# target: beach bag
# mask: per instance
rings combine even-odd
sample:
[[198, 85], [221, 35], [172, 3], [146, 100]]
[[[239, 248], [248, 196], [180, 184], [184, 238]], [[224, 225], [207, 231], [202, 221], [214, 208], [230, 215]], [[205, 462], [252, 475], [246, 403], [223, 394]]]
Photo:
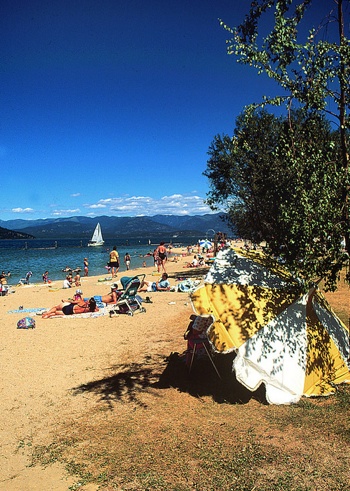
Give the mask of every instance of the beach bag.
[[187, 279], [178, 284], [178, 291], [180, 292], [189, 293], [193, 292], [200, 283], [200, 281], [196, 280], [194, 281], [190, 279]]
[[35, 328], [35, 319], [31, 317], [27, 317], [20, 319], [17, 323], [17, 329], [31, 329]]

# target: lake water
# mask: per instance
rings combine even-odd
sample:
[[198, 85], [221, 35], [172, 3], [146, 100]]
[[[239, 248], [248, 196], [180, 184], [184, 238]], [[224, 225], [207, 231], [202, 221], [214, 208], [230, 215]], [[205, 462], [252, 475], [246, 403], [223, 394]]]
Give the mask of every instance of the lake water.
[[[148, 253], [152, 253], [159, 243], [151, 240], [151, 244], [144, 240], [135, 239], [126, 246], [125, 241], [111, 240], [106, 240], [104, 246], [98, 247], [87, 247], [86, 240], [74, 239], [60, 239], [56, 240], [34, 239], [29, 241], [17, 240], [0, 240], [0, 271], [11, 272], [9, 283], [15, 285], [28, 271], [32, 271], [33, 275], [31, 279], [31, 283], [42, 283], [42, 273], [49, 270], [49, 277], [52, 281], [63, 280], [67, 275], [62, 270], [68, 266], [73, 269], [81, 268], [81, 276], [83, 276], [83, 261], [87, 256], [89, 264], [89, 275], [94, 276], [107, 274], [106, 264], [109, 260], [109, 252], [115, 244], [120, 257], [120, 273], [126, 270], [124, 262], [124, 256], [128, 251], [131, 256], [131, 269], [141, 267], [144, 260], [147, 266], [154, 266], [153, 256], [147, 256]], [[198, 240], [192, 237], [187, 239], [182, 237], [182, 242], [173, 245], [185, 247], [189, 244], [194, 244]]]

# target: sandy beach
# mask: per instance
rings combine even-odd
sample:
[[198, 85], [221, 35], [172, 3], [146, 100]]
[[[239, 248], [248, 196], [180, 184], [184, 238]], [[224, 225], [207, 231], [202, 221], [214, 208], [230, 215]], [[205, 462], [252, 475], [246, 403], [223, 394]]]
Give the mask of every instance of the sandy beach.
[[[32, 446], [49, 443], [52, 431], [64, 420], [78, 418], [97, 403], [93, 396], [74, 397], [75, 388], [104, 376], [117, 364], [134, 363], [152, 353], [169, 354], [174, 351], [182, 352], [186, 349], [183, 334], [193, 314], [188, 294], [176, 292], [142, 293], [143, 299], [148, 294], [153, 302], [145, 305], [147, 311], [133, 316], [121, 315], [111, 318], [107, 315], [94, 318], [84, 318], [70, 317], [46, 319], [25, 310], [48, 308], [73, 295], [74, 288], [66, 290], [61, 288], [61, 282], [55, 282], [50, 285], [38, 284], [10, 288], [14, 292], [0, 298], [0, 319], [2, 328], [1, 345], [1, 370], [2, 374], [0, 406], [1, 422], [0, 426], [2, 446], [0, 464], [0, 488], [9, 491], [41, 491], [45, 490], [66, 491], [73, 480], [60, 465], [54, 464], [44, 468], [40, 466], [29, 467]], [[166, 265], [172, 287], [177, 284], [176, 278], [189, 271], [195, 277], [202, 279], [206, 269], [185, 268], [186, 263], [193, 258], [193, 254], [186, 256], [186, 249], [173, 251]], [[107, 294], [113, 281], [110, 277], [82, 277], [82, 288], [84, 297]], [[17, 321], [25, 316], [30, 316], [36, 319], [36, 329], [17, 329]], [[158, 276], [155, 268], [143, 268], [129, 271], [133, 274], [146, 273], [146, 279], [154, 281]], [[89, 485], [83, 489], [94, 490], [98, 487]], [[176, 253], [179, 258], [178, 262], [171, 261]], [[25, 311], [16, 312], [21, 305]], [[125, 274], [118, 274], [117, 280]]]
[[[182, 359], [187, 346], [183, 334], [194, 315], [188, 293], [172, 292], [143, 293], [142, 297], [151, 296], [152, 303], [145, 304], [147, 312], [113, 317], [106, 315], [93, 318], [70, 316], [46, 319], [25, 310], [48, 308], [71, 296], [74, 290], [63, 290], [59, 282], [51, 285], [37, 284], [12, 288], [14, 292], [0, 298], [1, 341], [0, 456], [0, 491], [76, 491], [168, 489], [171, 482], [180, 489], [207, 489], [208, 474], [203, 461], [213, 460], [215, 469], [238, 455], [237, 468], [243, 473], [242, 480], [250, 482], [249, 489], [269, 489], [273, 487], [258, 487], [267, 480], [267, 475], [286, 476], [285, 472], [296, 474], [301, 483], [308, 473], [298, 472], [312, 461], [319, 471], [312, 486], [313, 475], [302, 485], [289, 489], [347, 489], [349, 447], [339, 443], [340, 427], [347, 433], [344, 417], [330, 430], [330, 420], [337, 412], [327, 413], [328, 407], [336, 399], [318, 398], [296, 408], [267, 406], [258, 390], [255, 396], [231, 379], [221, 385], [211, 365], [203, 372], [203, 365], [197, 364], [193, 371], [198, 377], [190, 377]], [[186, 276], [203, 281], [207, 268], [184, 268], [193, 257], [180, 249], [178, 262], [168, 261], [166, 266], [172, 287], [178, 283], [177, 278]], [[113, 280], [102, 277], [82, 278], [83, 297], [108, 293]], [[27, 315], [36, 319], [36, 329], [17, 329], [17, 321]], [[145, 273], [148, 281], [158, 278], [153, 267], [129, 271], [133, 274]], [[333, 304], [341, 311], [344, 304], [344, 292], [331, 294]], [[261, 471], [261, 460], [255, 461], [257, 448], [267, 456], [267, 473]], [[316, 417], [315, 423], [299, 427], [300, 418], [307, 418]], [[210, 489], [233, 489], [229, 468], [227, 487], [213, 485]], [[224, 403], [222, 390], [229, 387], [229, 403]], [[230, 373], [230, 357], [222, 360]], [[297, 420], [297, 428], [289, 424], [291, 416]], [[253, 474], [254, 483], [249, 481], [254, 464], [258, 467]], [[329, 475], [329, 469], [336, 469], [336, 476]], [[281, 462], [281, 452], [288, 459]], [[225, 480], [226, 472], [218, 472]], [[311, 404], [314, 411], [305, 411]], [[24, 310], [16, 312], [22, 305]]]

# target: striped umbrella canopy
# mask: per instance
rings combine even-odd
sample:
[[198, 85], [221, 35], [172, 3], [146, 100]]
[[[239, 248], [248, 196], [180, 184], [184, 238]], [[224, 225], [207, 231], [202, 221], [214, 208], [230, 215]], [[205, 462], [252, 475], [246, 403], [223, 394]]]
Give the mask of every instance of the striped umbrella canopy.
[[327, 395], [334, 392], [334, 385], [350, 381], [350, 374], [347, 362], [349, 355], [349, 333], [347, 328], [336, 316], [321, 293], [314, 288], [305, 294], [302, 290], [300, 281], [294, 278], [280, 264], [273, 262], [260, 252], [227, 249], [220, 252], [205, 279], [205, 284], [194, 292], [191, 297], [194, 310], [198, 315], [212, 314], [216, 320], [208, 330], [208, 337], [216, 351], [221, 353], [235, 351], [236, 355], [233, 366], [237, 380], [253, 392], [264, 382], [268, 402], [276, 404], [296, 403], [302, 395], [308, 396]]
[[213, 247], [213, 243], [210, 241], [206, 239], [202, 239], [204, 240], [199, 240], [199, 243], [200, 247], [209, 249]]

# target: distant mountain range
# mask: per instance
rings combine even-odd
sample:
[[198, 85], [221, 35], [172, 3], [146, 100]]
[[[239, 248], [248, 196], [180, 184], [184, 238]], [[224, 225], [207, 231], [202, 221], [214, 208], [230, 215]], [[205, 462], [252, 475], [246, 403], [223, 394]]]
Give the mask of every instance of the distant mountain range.
[[[0, 226], [23, 235], [27, 234], [36, 238], [56, 239], [61, 238], [82, 238], [90, 239], [97, 223], [101, 225], [104, 239], [124, 237], [128, 238], [137, 237], [173, 237], [206, 235], [210, 230], [211, 235], [216, 232], [222, 232], [232, 235], [233, 233], [228, 227], [224, 219], [225, 215], [221, 213], [191, 216], [159, 215], [148, 217], [122, 217], [102, 216], [93, 218], [81, 216], [65, 218], [30, 220], [17, 219], [4, 221], [0, 219]], [[0, 238], [17, 238], [11, 237], [0, 236]], [[17, 237], [21, 238], [31, 238], [29, 237]]]
[[6, 228], [0, 227], [0, 240], [3, 239], [30, 239], [34, 238], [33, 236], [26, 233], [13, 231]]

